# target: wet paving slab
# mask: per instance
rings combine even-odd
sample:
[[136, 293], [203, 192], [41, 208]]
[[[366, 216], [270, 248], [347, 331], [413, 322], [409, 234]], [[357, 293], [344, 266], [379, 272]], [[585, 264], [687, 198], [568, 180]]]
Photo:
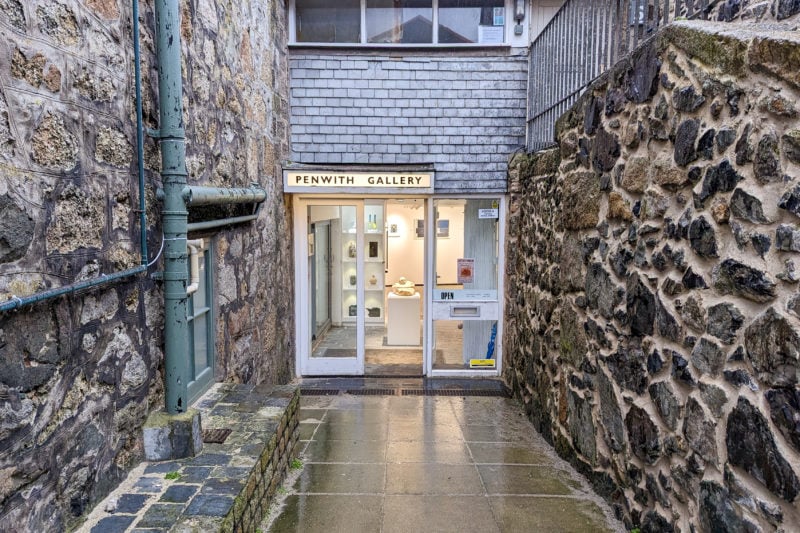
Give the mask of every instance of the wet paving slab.
[[[406, 532], [410, 531], [551, 532], [608, 532], [625, 531], [607, 504], [589, 488], [589, 484], [538, 435], [516, 402], [507, 397], [496, 380], [487, 384], [472, 380], [464, 395], [404, 395], [404, 390], [459, 390], [452, 384], [436, 382], [435, 389], [425, 380], [372, 380], [368, 378], [349, 378], [345, 380], [323, 379], [300, 383], [301, 391], [316, 387], [330, 394], [301, 396], [300, 445], [303, 468], [284, 484], [283, 493], [262, 525], [263, 532]], [[358, 387], [391, 390], [390, 395], [349, 394]], [[482, 388], [498, 394], [480, 396]]]

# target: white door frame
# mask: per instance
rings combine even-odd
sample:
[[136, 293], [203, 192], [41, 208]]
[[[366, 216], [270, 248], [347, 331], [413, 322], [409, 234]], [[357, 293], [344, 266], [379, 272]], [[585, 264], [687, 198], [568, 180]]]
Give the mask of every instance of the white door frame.
[[[302, 376], [325, 375], [364, 375], [365, 338], [364, 273], [364, 202], [360, 199], [337, 199], [295, 198], [294, 205], [295, 264], [295, 337], [297, 374]], [[356, 211], [356, 232], [357, 252], [356, 264], [357, 286], [357, 308], [359, 312], [356, 319], [356, 358], [312, 358], [311, 331], [314, 326], [310, 322], [309, 306], [313, 305], [310, 295], [309, 245], [308, 234], [308, 208], [312, 205], [347, 206], [354, 207]], [[342, 250], [333, 248], [332, 254], [341, 254]]]

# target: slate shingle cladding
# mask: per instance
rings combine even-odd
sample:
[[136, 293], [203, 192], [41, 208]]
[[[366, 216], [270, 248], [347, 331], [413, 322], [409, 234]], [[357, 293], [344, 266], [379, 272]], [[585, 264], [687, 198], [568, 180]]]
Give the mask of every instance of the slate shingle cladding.
[[524, 145], [526, 110], [527, 60], [524, 54], [501, 52], [491, 55], [469, 56], [438, 53], [420, 54], [399, 50], [376, 55], [293, 50], [290, 58], [291, 158], [294, 163], [321, 164], [434, 164], [436, 172], [435, 192], [505, 192], [507, 164], [510, 154]]

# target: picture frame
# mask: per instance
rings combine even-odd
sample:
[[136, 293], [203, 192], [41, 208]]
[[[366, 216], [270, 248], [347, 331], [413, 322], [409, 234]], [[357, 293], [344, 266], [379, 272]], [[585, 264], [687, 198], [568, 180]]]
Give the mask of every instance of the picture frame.
[[438, 219], [436, 225], [436, 238], [449, 238], [449, 230], [450, 226], [449, 223], [449, 219]]
[[414, 239], [423, 239], [425, 235], [425, 223], [424, 219], [414, 219]]
[[390, 223], [388, 226], [388, 236], [391, 237], [400, 237], [399, 227], [397, 223]]

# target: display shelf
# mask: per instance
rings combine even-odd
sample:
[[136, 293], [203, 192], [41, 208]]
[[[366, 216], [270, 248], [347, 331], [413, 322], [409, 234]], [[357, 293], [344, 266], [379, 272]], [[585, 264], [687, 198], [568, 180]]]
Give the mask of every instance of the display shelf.
[[[352, 322], [357, 318], [350, 315], [351, 307], [356, 304], [356, 295], [359, 287], [364, 287], [365, 301], [364, 315], [366, 323], [376, 323], [383, 322], [386, 313], [384, 300], [385, 282], [385, 256], [386, 252], [385, 227], [385, 214], [383, 200], [365, 204], [362, 226], [361, 239], [358, 235], [355, 213], [344, 217], [342, 221], [341, 255], [342, 259], [342, 293], [346, 295], [342, 300], [342, 309], [343, 321]], [[350, 278], [356, 274], [357, 270], [361, 270], [361, 277], [355, 285], [350, 283]], [[358, 257], [362, 257], [361, 268], [357, 269]], [[378, 316], [369, 316], [370, 313]]]

